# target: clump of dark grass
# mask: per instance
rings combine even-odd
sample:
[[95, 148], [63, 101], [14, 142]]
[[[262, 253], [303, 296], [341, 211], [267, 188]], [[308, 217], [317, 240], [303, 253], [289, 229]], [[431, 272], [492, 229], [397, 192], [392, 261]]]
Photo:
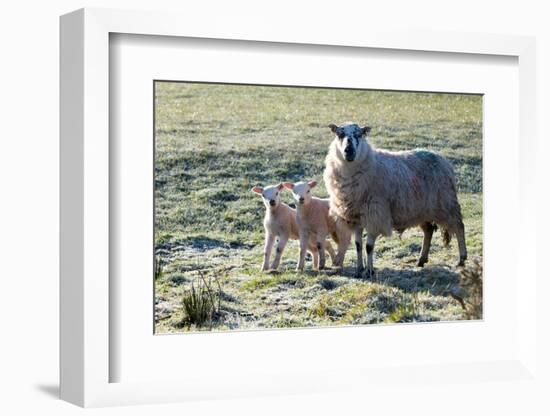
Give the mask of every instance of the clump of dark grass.
[[328, 279], [322, 279], [319, 281], [319, 285], [324, 289], [328, 291], [332, 290], [338, 287], [338, 283], [332, 280]]
[[[192, 282], [190, 289], [186, 290], [182, 297], [182, 304], [184, 315], [184, 323], [201, 327], [207, 324], [211, 326], [214, 319], [219, 315], [221, 308], [221, 287], [218, 279], [206, 278], [199, 270], [199, 278], [196, 282]], [[213, 279], [218, 288], [213, 288]]]
[[460, 304], [462, 306], [465, 319], [482, 319], [483, 307], [483, 266], [481, 261], [479, 258], [475, 258], [470, 265], [460, 270], [459, 294], [452, 294], [452, 297], [456, 299]]
[[403, 299], [400, 300], [402, 301], [395, 305], [393, 309], [389, 314], [386, 320], [387, 322], [398, 323], [408, 322], [412, 322], [416, 321], [419, 316], [418, 310], [419, 310], [418, 294], [414, 293], [411, 300]]
[[309, 315], [311, 316], [315, 316], [319, 318], [323, 318], [329, 315], [330, 313], [329, 306], [326, 298], [320, 298], [308, 311]]
[[163, 266], [160, 254], [155, 256], [154, 269], [154, 277], [155, 281], [161, 278], [163, 274]]

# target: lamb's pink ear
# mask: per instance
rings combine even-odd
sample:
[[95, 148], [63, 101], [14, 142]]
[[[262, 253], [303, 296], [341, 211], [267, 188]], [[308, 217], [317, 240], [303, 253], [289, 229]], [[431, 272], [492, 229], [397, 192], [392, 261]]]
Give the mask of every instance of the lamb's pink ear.
[[261, 187], [256, 186], [252, 188], [251, 191], [257, 194], [262, 194], [263, 190], [263, 188]]
[[277, 187], [277, 188], [280, 192], [284, 187], [283, 183], [279, 183]]
[[313, 187], [317, 186], [318, 182], [316, 180], [312, 180], [308, 182], [308, 184], [310, 188], [315, 188]]
[[286, 188], [292, 190], [294, 188], [294, 184], [287, 182], [283, 182], [282, 184], [284, 188]]

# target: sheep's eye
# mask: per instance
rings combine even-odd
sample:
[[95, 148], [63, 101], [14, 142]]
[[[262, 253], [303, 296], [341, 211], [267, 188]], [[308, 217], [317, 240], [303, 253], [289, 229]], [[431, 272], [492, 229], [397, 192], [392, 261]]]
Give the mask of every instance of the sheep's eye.
[[339, 133], [338, 136], [339, 139], [342, 140], [345, 138], [345, 134], [343, 133]]
[[310, 193], [310, 190], [308, 190], [307, 193]]
[[276, 192], [276, 196], [278, 196], [278, 194], [280, 193]]

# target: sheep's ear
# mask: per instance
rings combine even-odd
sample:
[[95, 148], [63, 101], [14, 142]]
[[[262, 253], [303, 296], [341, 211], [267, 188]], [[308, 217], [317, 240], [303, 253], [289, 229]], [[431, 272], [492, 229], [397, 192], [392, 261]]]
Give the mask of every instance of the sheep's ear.
[[292, 190], [294, 188], [294, 184], [287, 182], [283, 182], [282, 184], [284, 187], [285, 188]]
[[369, 135], [371, 131], [371, 127], [367, 126], [365, 126], [361, 128], [361, 134], [364, 136]]
[[328, 126], [334, 134], [335, 132], [336, 134], [336, 131], [338, 127], [337, 125], [333, 124], [329, 124]]
[[257, 194], [262, 194], [263, 190], [263, 188], [258, 186], [256, 186], [252, 188], [251, 191]]
[[280, 183], [277, 187], [277, 188], [280, 192], [284, 187], [283, 183]]
[[312, 180], [308, 182], [308, 184], [310, 188], [315, 188], [313, 187], [317, 186], [318, 182], [316, 180]]

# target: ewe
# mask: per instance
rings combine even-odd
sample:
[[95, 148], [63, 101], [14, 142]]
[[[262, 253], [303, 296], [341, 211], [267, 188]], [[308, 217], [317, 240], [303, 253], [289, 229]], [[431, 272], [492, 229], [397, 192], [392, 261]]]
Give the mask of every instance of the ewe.
[[[330, 255], [334, 266], [341, 267], [348, 247], [351, 239], [351, 233], [347, 227], [338, 226], [334, 220], [329, 214], [329, 200], [313, 197], [310, 190], [317, 185], [317, 181], [313, 180], [308, 182], [298, 182], [294, 184], [286, 182], [283, 183], [284, 187], [291, 190], [297, 206], [297, 219], [300, 241], [300, 253], [297, 270], [303, 270], [304, 266], [306, 244], [314, 240], [319, 253], [319, 269], [325, 268], [325, 247]], [[338, 245], [338, 252], [336, 256], [330, 242], [325, 240], [329, 234]]]
[[461, 210], [457, 197], [455, 177], [451, 164], [441, 156], [426, 150], [417, 150], [398, 152], [390, 152], [373, 148], [366, 139], [370, 131], [370, 127], [360, 127], [356, 124], [348, 123], [341, 126], [329, 125], [330, 129], [336, 135], [330, 146], [325, 162], [324, 180], [330, 197], [330, 211], [338, 223], [345, 223], [354, 231], [357, 254], [357, 273], [360, 277], [364, 271], [362, 252], [362, 237], [363, 227], [367, 232], [367, 278], [373, 274], [373, 253], [376, 238], [380, 235], [390, 236], [393, 229], [402, 232], [409, 227], [420, 226], [424, 233], [422, 248], [418, 266], [422, 267], [428, 260], [428, 255], [433, 233], [437, 225], [441, 227], [447, 245], [452, 235], [456, 235], [459, 249], [459, 266], [463, 266], [467, 256]]
[[[296, 221], [296, 211], [281, 201], [280, 193], [283, 189], [283, 184], [278, 185], [271, 185], [264, 188], [256, 186], [252, 188], [252, 192], [262, 196], [266, 211], [264, 219], [265, 237], [264, 257], [261, 271], [265, 271], [269, 269], [269, 261], [271, 256], [271, 252], [276, 238], [278, 238], [275, 257], [270, 269], [276, 270], [278, 268], [282, 254], [289, 238], [295, 240], [299, 238], [297, 222]], [[307, 246], [313, 257], [314, 264], [318, 264], [318, 251], [314, 240], [311, 240]]]

